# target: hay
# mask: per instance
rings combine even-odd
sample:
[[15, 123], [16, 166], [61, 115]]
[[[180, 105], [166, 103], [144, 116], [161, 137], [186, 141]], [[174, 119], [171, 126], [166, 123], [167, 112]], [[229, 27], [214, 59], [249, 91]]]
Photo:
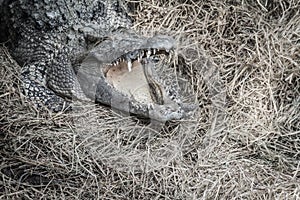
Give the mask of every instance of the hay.
[[0, 51], [1, 59], [0, 104], [1, 108], [0, 129], [0, 199], [18, 199], [22, 197], [28, 199], [46, 198], [53, 199], [187, 199], [297, 199], [300, 195], [299, 181], [300, 139], [300, 17], [298, 1], [223, 1], [141, 1], [128, 0], [136, 10], [133, 14], [135, 21], [135, 29], [147, 35], [162, 33], [170, 34], [178, 41], [177, 52], [180, 56], [177, 67], [170, 67], [178, 76], [178, 82], [187, 83], [189, 87], [182, 86], [182, 94], [192, 93], [199, 105], [199, 110], [188, 120], [168, 123], [161, 131], [153, 130], [135, 118], [120, 115], [113, 110], [101, 106], [87, 105], [81, 106], [72, 113], [39, 113], [20, 94], [18, 75], [21, 69], [13, 60], [3, 46]]

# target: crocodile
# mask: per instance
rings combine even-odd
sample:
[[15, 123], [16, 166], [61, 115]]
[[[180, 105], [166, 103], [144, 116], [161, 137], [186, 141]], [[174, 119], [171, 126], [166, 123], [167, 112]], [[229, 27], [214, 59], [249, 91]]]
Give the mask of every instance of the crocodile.
[[23, 93], [38, 109], [44, 108], [56, 112], [72, 109], [71, 103], [75, 100], [97, 103], [110, 106], [132, 114], [161, 121], [180, 119], [186, 116], [189, 111], [193, 110], [194, 106], [182, 103], [175, 88], [163, 83], [155, 69], [155, 65], [164, 65], [163, 59], [170, 56], [176, 44], [172, 37], [164, 35], [158, 35], [151, 37], [146, 37], [138, 34], [131, 30], [133, 22], [128, 13], [128, 6], [120, 0], [84, 0], [80, 1], [72, 0], [0, 0], [1, 20], [1, 41], [5, 41], [12, 56], [22, 67], [20, 80]]

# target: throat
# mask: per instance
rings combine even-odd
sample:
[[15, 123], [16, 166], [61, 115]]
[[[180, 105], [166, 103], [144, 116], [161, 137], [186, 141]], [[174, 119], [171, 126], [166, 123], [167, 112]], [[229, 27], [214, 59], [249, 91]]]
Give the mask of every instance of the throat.
[[115, 89], [141, 103], [145, 103], [146, 104], [150, 103], [154, 103], [153, 95], [151, 91], [153, 86], [149, 84], [147, 79], [148, 79], [145, 75], [143, 67], [141, 63], [137, 61], [133, 61], [130, 73], [128, 70], [128, 66], [126, 62], [122, 62], [118, 64], [120, 65], [113, 66], [109, 69], [106, 75], [107, 80]]

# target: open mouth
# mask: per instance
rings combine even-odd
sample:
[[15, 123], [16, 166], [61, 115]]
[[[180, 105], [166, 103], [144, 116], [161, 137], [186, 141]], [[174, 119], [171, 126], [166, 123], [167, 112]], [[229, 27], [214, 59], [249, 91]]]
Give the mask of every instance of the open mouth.
[[124, 54], [107, 66], [104, 74], [106, 78], [108, 83], [112, 85], [115, 89], [124, 94], [141, 103], [148, 104], [156, 104], [163, 105], [164, 103], [165, 90], [161, 83], [155, 70], [155, 65], [163, 62], [166, 58], [170, 57], [172, 50], [166, 49], [157, 49], [154, 48], [146, 50], [144, 49], [135, 50]]
[[174, 50], [176, 47], [176, 41], [171, 37], [163, 35], [157, 35], [150, 38], [142, 37], [127, 31], [117, 33], [102, 42], [89, 52], [76, 71], [78, 81], [82, 90], [87, 97], [98, 103], [110, 106], [118, 110], [160, 121], [166, 121], [174, 119], [180, 119], [193, 108], [188, 105], [187, 106], [178, 98], [177, 87], [173, 82], [173, 74], [162, 74], [168, 72], [172, 73], [168, 66], [172, 63], [171, 61], [174, 57]]

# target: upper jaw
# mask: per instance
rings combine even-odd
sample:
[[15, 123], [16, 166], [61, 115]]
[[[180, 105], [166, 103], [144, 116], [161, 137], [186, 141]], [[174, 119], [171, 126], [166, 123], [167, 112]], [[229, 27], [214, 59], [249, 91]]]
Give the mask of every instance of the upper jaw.
[[102, 65], [112, 64], [117, 61], [121, 59], [137, 59], [143, 52], [145, 57], [150, 53], [155, 54], [159, 51], [163, 51], [167, 53], [176, 48], [176, 42], [172, 37], [163, 35], [157, 35], [153, 37], [148, 38], [143, 36], [137, 35], [134, 31], [126, 31], [118, 32], [108, 36], [106, 40], [101, 43], [95, 48], [91, 52], [91, 54], [94, 54]]
[[164, 54], [162, 55], [170, 56], [170, 53], [174, 52], [173, 51], [173, 47], [172, 49], [164, 48], [158, 49], [160, 48], [149, 48], [145, 49], [137, 49], [133, 51], [129, 52], [126, 53], [112, 61], [109, 65], [110, 66], [116, 66], [123, 62], [127, 63], [129, 73], [130, 71], [131, 73], [133, 62], [137, 61], [143, 64], [147, 62], [155, 62], [159, 60], [152, 56], [154, 56]]

